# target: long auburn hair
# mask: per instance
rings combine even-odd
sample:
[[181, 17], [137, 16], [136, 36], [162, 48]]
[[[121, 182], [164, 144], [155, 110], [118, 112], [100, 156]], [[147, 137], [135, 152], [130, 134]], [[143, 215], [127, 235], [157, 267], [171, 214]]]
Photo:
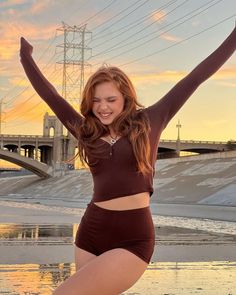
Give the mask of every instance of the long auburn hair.
[[110, 133], [107, 125], [102, 124], [100, 120], [95, 116], [92, 110], [93, 100], [96, 86], [104, 82], [113, 82], [124, 97], [124, 110], [112, 121], [112, 127], [115, 133], [123, 136], [127, 136], [132, 145], [134, 154], [137, 161], [138, 171], [146, 175], [154, 170], [153, 169], [151, 164], [149, 139], [150, 125], [148, 119], [145, 113], [141, 111], [144, 107], [137, 100], [136, 92], [132, 83], [126, 74], [122, 70], [117, 67], [105, 65], [101, 67], [93, 74], [89, 78], [83, 90], [80, 111], [84, 118], [80, 124], [71, 126], [75, 130], [78, 140], [78, 152], [71, 160], [79, 157], [83, 165], [87, 164], [91, 167], [95, 164], [88, 160], [88, 155], [96, 159], [103, 157], [101, 151], [93, 144], [97, 139]]

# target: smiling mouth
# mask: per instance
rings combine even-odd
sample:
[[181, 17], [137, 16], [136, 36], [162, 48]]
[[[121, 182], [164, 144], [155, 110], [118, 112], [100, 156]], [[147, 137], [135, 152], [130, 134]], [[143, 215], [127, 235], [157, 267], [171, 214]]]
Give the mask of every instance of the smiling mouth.
[[104, 118], [108, 118], [112, 113], [105, 113], [107, 114], [103, 113], [105, 114], [99, 113], [100, 117]]

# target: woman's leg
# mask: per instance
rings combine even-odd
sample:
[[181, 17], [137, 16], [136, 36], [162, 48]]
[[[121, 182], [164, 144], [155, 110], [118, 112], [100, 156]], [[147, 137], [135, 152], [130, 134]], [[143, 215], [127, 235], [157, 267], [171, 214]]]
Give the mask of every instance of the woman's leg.
[[80, 248], [75, 245], [75, 261], [76, 271], [78, 271], [80, 269], [90, 261], [96, 258], [97, 256], [85, 250]]
[[94, 295], [98, 294], [107, 295], [118, 295], [133, 286], [146, 270], [148, 263], [143, 260], [128, 250], [120, 248], [116, 248], [108, 251], [93, 259], [58, 287], [53, 293], [53, 295]]

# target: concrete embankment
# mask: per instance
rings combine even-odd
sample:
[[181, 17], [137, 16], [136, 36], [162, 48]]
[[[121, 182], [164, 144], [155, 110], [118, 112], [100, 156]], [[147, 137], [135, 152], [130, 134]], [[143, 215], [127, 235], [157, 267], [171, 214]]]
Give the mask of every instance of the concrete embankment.
[[[208, 154], [197, 156], [160, 160], [156, 161], [156, 173], [154, 179], [154, 193], [151, 199], [151, 204], [164, 204], [213, 205], [236, 206], [236, 151], [229, 152]], [[39, 202], [50, 205], [56, 203], [65, 206], [77, 207], [76, 203], [86, 204], [90, 201], [93, 189], [92, 178], [88, 170], [79, 170], [75, 171], [68, 171], [65, 176], [51, 178], [43, 180], [37, 176], [33, 175], [0, 178], [0, 195], [2, 200], [25, 200]]]
[[157, 161], [156, 168], [158, 171], [154, 178], [154, 185], [155, 191], [153, 199], [160, 203], [200, 204], [209, 205], [221, 205], [236, 206], [236, 151], [232, 151], [230, 152], [225, 152], [178, 158], [174, 159], [169, 159], [161, 161]]

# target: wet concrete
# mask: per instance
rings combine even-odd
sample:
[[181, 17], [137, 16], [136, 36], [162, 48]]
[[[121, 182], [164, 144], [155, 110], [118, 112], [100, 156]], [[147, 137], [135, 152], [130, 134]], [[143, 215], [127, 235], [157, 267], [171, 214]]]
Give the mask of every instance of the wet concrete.
[[[236, 279], [236, 262], [220, 261], [214, 262], [176, 263], [172, 262], [166, 263], [151, 263], [143, 275], [135, 285], [123, 293], [125, 295], [183, 295], [197, 294], [204, 295], [236, 295], [235, 283]], [[59, 263], [55, 264], [24, 264], [0, 265], [0, 294], [19, 295], [48, 295], [52, 294], [52, 290], [75, 272], [75, 268], [74, 264], [64, 263]]]
[[[23, 224], [0, 224], [0, 251], [1, 255], [0, 260], [0, 264], [31, 263], [36, 263], [40, 264], [47, 263], [70, 263], [74, 262], [74, 240], [79, 223], [71, 224]], [[163, 262], [174, 261], [178, 262], [191, 261], [206, 261], [223, 260], [236, 261], [236, 234], [230, 234], [205, 231], [204, 230], [183, 228], [174, 226], [163, 225], [155, 227], [156, 234], [155, 247], [151, 262]]]
[[[236, 237], [233, 223], [213, 221], [201, 221], [181, 219], [176, 220], [158, 217], [160, 224], [155, 226], [156, 234], [156, 244], [154, 253], [150, 263], [144, 274], [137, 283], [123, 294], [162, 295], [183, 295], [188, 294], [217, 295], [235, 295], [236, 263]], [[48, 223], [43, 223], [0, 223], [0, 294], [22, 295], [31, 294], [47, 295], [52, 294], [52, 290], [75, 272], [73, 242], [79, 223]], [[189, 227], [194, 226], [196, 228], [187, 228], [174, 226], [171, 222], [181, 225], [181, 222]], [[198, 225], [206, 230], [199, 230]], [[56, 212], [60, 217], [61, 212]], [[215, 230], [209, 232], [209, 228]], [[39, 213], [43, 211], [35, 210]]]

